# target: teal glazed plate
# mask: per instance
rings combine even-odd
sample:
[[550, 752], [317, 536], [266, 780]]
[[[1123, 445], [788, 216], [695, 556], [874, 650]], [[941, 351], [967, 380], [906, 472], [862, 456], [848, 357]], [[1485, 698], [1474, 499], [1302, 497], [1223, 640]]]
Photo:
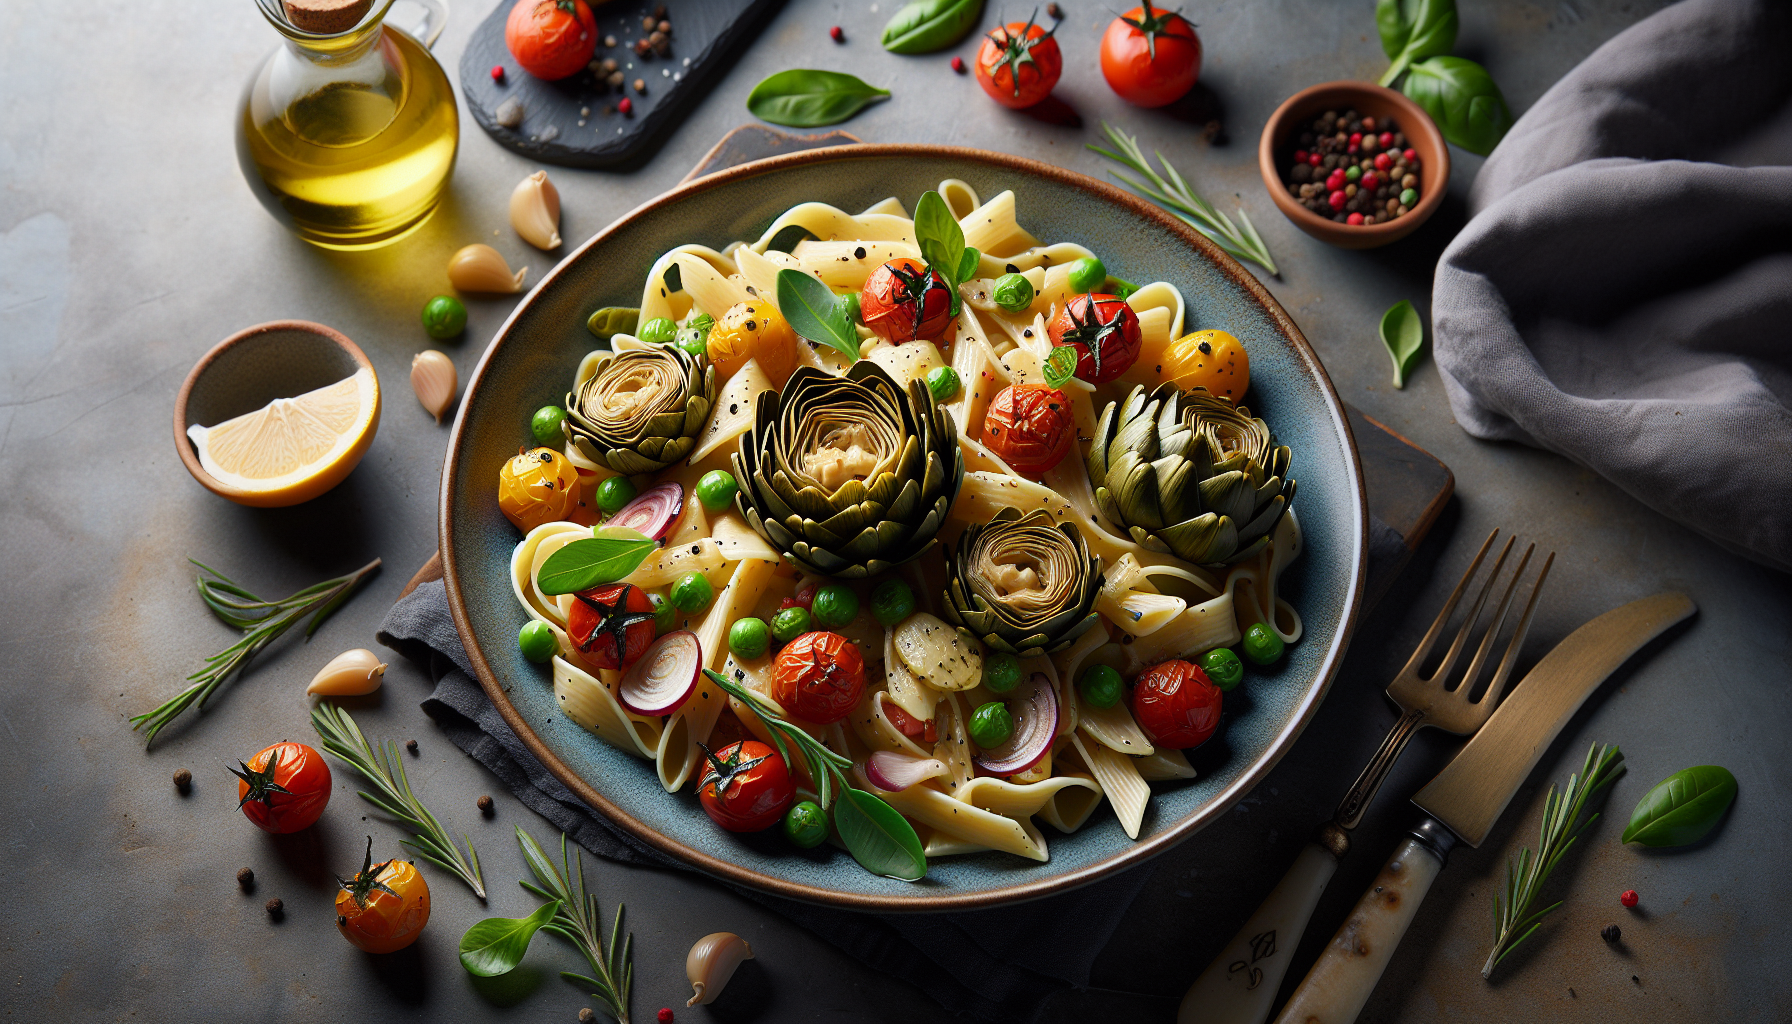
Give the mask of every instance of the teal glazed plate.
[[[1061, 892], [1143, 863], [1220, 817], [1266, 776], [1311, 720], [1340, 666], [1362, 597], [1367, 518], [1361, 470], [1345, 412], [1321, 364], [1288, 315], [1253, 276], [1201, 235], [1158, 208], [1103, 182], [1041, 162], [977, 150], [921, 145], [848, 145], [769, 158], [691, 181], [626, 215], [569, 255], [520, 303], [492, 342], [467, 386], [448, 447], [438, 528], [448, 600], [472, 665], [495, 707], [536, 757], [586, 803], [650, 846], [721, 879], [789, 898], [876, 912], [941, 912], [994, 906]], [[1253, 372], [1249, 404], [1293, 450], [1305, 551], [1283, 575], [1281, 592], [1300, 611], [1306, 632], [1275, 671], [1252, 671], [1228, 697], [1222, 732], [1190, 755], [1201, 775], [1185, 782], [1157, 783], [1137, 840], [1129, 840], [1105, 803], [1074, 835], [1047, 830], [1050, 860], [1043, 864], [996, 852], [933, 859], [923, 882], [908, 883], [871, 875], [837, 848], [800, 852], [774, 835], [740, 836], [717, 830], [690, 792], [664, 793], [652, 765], [588, 734], [559, 710], [548, 671], [523, 659], [515, 637], [527, 617], [512, 595], [508, 562], [521, 536], [499, 511], [494, 488], [500, 466], [527, 441], [531, 411], [563, 400], [580, 359], [596, 346], [585, 319], [602, 305], [635, 306], [653, 260], [677, 244], [755, 240], [778, 215], [802, 201], [821, 201], [854, 212], [894, 195], [910, 210], [921, 194], [950, 178], [964, 179], [985, 198], [1013, 188], [1021, 224], [1044, 241], [1076, 241], [1101, 254], [1111, 273], [1130, 280], [1166, 280], [1180, 288], [1187, 305], [1185, 329], [1224, 328], [1249, 346]]]

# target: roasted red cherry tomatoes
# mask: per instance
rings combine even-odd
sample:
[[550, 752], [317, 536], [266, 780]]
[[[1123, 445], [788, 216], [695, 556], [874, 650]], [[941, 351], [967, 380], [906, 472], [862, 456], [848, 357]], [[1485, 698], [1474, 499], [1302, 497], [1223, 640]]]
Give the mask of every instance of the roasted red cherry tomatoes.
[[430, 916], [430, 893], [426, 882], [411, 863], [395, 859], [376, 865], [371, 862], [371, 841], [369, 837], [363, 868], [352, 880], [338, 879], [339, 890], [335, 900], [338, 930], [354, 945], [368, 953], [389, 953], [410, 945], [422, 931]]
[[791, 715], [809, 723], [828, 724], [844, 719], [858, 703], [865, 687], [865, 668], [863, 658], [857, 647], [845, 637], [832, 632], [816, 631], [800, 635], [782, 648], [774, 662], [772, 698]]
[[1062, 345], [1075, 347], [1078, 358], [1075, 376], [1087, 382], [1097, 384], [1109, 382], [1124, 374], [1138, 359], [1141, 347], [1141, 328], [1136, 312], [1121, 298], [1109, 294], [1096, 293], [1075, 296], [1069, 299], [1048, 328], [1054, 346]]
[[760, 831], [780, 821], [795, 801], [795, 786], [785, 762], [776, 749], [756, 740], [742, 740], [712, 751], [705, 748], [705, 768], [698, 788], [701, 806], [717, 825], [729, 831], [740, 832]]
[[1187, 93], [1197, 81], [1202, 63], [1202, 46], [1193, 26], [1178, 13], [1154, 7], [1148, 2], [1116, 18], [1107, 29], [1101, 42], [1100, 57], [1102, 72], [1111, 88], [1125, 100], [1142, 107], [1160, 107], [1173, 102]]
[[241, 769], [230, 769], [239, 779], [239, 807], [250, 821], [265, 831], [276, 834], [295, 832], [314, 824], [329, 801], [332, 783], [331, 772], [321, 755], [313, 748], [297, 742], [282, 742], [261, 750], [243, 763]]
[[1016, 109], [1030, 108], [1047, 97], [1058, 82], [1062, 69], [1062, 55], [1053, 34], [1030, 21], [999, 26], [986, 34], [977, 54], [975, 72], [976, 79], [985, 92], [1002, 105]]
[[863, 287], [860, 298], [860, 313], [865, 326], [886, 340], [895, 343], [938, 338], [950, 320], [951, 294], [949, 286], [941, 275], [908, 258], [897, 258], [886, 262], [871, 274]]
[[607, 584], [575, 594], [568, 618], [568, 635], [584, 659], [597, 668], [606, 669], [626, 668], [640, 658], [655, 638], [654, 609], [646, 590], [627, 584]]
[[1077, 437], [1070, 400], [1060, 391], [1038, 382], [1007, 386], [989, 404], [982, 434], [983, 443], [1014, 470], [1025, 475], [1037, 476], [1055, 467], [1071, 450]]
[[525, 71], [538, 78], [551, 81], [568, 77], [585, 68], [591, 59], [598, 41], [598, 31], [595, 19], [585, 0], [517, 0], [507, 19], [505, 32], [506, 46]]
[[1172, 660], [1153, 666], [1140, 676], [1135, 684], [1132, 701], [1134, 717], [1155, 744], [1174, 749], [1192, 748], [1207, 742], [1217, 727], [1221, 716], [1222, 694], [1201, 669], [1188, 661]]

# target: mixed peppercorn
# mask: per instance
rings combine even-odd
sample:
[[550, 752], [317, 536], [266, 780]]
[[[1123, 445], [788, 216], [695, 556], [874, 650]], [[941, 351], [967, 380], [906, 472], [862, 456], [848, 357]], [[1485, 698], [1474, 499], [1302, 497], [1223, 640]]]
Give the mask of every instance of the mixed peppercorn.
[[1304, 207], [1318, 215], [1353, 226], [1384, 223], [1410, 213], [1420, 200], [1420, 159], [1392, 119], [1361, 116], [1357, 110], [1327, 111], [1308, 125], [1298, 137], [1285, 180], [1291, 196]]

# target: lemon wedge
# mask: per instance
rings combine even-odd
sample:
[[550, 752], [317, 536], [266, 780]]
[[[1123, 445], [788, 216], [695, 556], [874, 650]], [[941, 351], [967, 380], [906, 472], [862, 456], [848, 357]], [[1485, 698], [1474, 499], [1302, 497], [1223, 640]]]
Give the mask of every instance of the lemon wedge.
[[347, 476], [368, 449], [378, 422], [380, 404], [377, 377], [365, 367], [346, 379], [294, 397], [277, 399], [262, 408], [209, 427], [190, 425], [187, 430], [203, 469], [233, 493], [225, 495], [246, 505], [273, 507], [297, 504], [324, 493]]

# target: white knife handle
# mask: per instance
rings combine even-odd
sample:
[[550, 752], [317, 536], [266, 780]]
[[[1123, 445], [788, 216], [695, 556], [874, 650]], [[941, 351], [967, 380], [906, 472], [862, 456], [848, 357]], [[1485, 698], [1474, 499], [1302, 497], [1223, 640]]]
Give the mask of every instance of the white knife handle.
[[1327, 824], [1313, 842], [1306, 845], [1280, 883], [1185, 994], [1177, 1016], [1177, 1024], [1262, 1024], [1266, 1021], [1293, 954], [1306, 929], [1318, 901], [1348, 847], [1348, 837], [1340, 828]]
[[1422, 901], [1441, 869], [1454, 837], [1440, 824], [1428, 818], [1399, 846], [1284, 1007], [1276, 1024], [1353, 1024], [1374, 989]]

